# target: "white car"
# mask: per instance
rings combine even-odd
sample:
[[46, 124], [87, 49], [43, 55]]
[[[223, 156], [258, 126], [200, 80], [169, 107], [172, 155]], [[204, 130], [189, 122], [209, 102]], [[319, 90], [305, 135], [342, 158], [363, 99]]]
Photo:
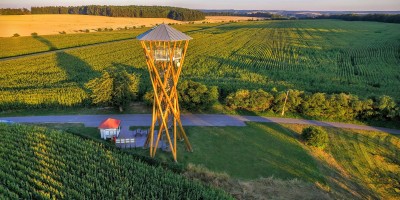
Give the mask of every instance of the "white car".
[[13, 124], [14, 124], [14, 122], [9, 120], [0, 120], [0, 123]]

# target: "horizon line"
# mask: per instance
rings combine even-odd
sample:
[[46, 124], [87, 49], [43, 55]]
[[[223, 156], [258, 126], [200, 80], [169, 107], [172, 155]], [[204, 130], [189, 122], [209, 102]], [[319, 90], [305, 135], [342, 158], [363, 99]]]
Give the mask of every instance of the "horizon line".
[[400, 10], [324, 10], [326, 9], [318, 10], [309, 10], [305, 9], [303, 10], [277, 9], [242, 9], [222, 8], [213, 8], [209, 9], [205, 8], [195, 8], [181, 7], [175, 6], [155, 5], [131, 5], [133, 4], [127, 5], [109, 5], [93, 4], [89, 4], [87, 5], [66, 6], [64, 5], [50, 5], [40, 6], [20, 7], [4, 7], [0, 6], [0, 9], [25, 9], [23, 8], [29, 9], [33, 7], [68, 7], [89, 6], [148, 6], [146, 7], [157, 6], [170, 7], [185, 8], [195, 10], [230, 10], [235, 11], [239, 10], [244, 11], [298, 11], [296, 12], [302, 11], [315, 12], [319, 11], [326, 12], [377, 12], [400, 12]]

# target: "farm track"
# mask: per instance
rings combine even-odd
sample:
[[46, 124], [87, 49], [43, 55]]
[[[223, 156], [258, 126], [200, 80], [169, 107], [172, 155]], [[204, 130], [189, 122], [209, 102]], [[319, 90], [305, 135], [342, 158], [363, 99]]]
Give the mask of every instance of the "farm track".
[[[377, 127], [334, 122], [327, 122], [311, 120], [287, 118], [266, 117], [256, 116], [225, 115], [216, 114], [184, 114], [182, 117], [182, 124], [185, 126], [246, 126], [246, 122], [280, 123], [287, 124], [300, 124], [349, 129], [353, 129], [375, 131], [381, 131], [393, 134], [400, 134], [400, 130]], [[122, 131], [128, 131], [130, 126], [150, 126], [151, 118], [151, 114], [120, 114], [118, 115], [73, 115], [51, 116], [38, 116], [16, 117], [2, 117], [0, 120], [10, 120], [19, 123], [83, 123], [88, 127], [97, 127], [100, 122], [110, 117], [122, 120]]]
[[71, 50], [89, 47], [99, 46], [101, 45], [114, 43], [121, 42], [134, 39], [136, 38], [126, 38], [124, 39], [114, 40], [112, 41], [102, 42], [91, 44], [79, 46], [62, 48], [60, 49], [44, 51], [26, 54], [22, 55], [0, 58], [0, 62], [1, 61], [13, 60], [18, 59], [32, 56], [43, 55], [53, 53], [62, 52], [67, 50]]

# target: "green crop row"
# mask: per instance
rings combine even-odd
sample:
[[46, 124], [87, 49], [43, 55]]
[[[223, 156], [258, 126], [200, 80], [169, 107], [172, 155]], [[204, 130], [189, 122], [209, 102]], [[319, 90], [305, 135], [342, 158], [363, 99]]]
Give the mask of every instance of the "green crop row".
[[0, 58], [15, 56], [34, 53], [67, 48], [99, 43], [134, 38], [140, 33], [148, 29], [140, 28], [141, 29], [126, 30], [107, 32], [86, 33], [82, 34], [68, 34], [52, 35], [48, 35], [40, 36], [40, 32], [38, 36], [33, 36], [6, 38], [0, 38]]

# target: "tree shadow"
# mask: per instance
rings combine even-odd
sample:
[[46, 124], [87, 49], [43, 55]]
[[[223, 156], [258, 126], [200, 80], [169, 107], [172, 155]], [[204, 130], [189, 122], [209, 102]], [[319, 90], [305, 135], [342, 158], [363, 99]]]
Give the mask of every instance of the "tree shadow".
[[63, 82], [69, 83], [74, 82], [78, 84], [81, 88], [84, 88], [85, 83], [89, 82], [93, 77], [99, 76], [100, 73], [92, 69], [92, 67], [86, 62], [77, 57], [67, 53], [63, 52], [57, 52], [56, 55], [57, 62], [57, 66], [64, 70], [67, 75], [67, 79]]
[[48, 46], [49, 50], [54, 50], [58, 49], [53, 43], [45, 38], [44, 38], [40, 36], [33, 36], [33, 38], [39, 41], [47, 46]]

